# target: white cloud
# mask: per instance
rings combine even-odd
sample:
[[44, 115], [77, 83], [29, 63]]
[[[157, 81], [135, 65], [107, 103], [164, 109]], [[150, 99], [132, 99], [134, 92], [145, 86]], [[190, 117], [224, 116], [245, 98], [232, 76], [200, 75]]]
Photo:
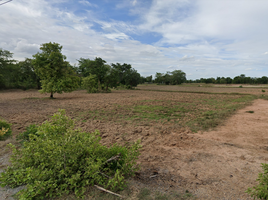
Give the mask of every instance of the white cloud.
[[[165, 73], [169, 69], [181, 69], [193, 78], [224, 76], [232, 77], [243, 73], [250, 72], [249, 76], [261, 76], [265, 71], [257, 70], [249, 70], [253, 65], [255, 69], [264, 69], [267, 64], [267, 60], [263, 54], [267, 55], [268, 40], [267, 39], [268, 29], [266, 25], [268, 1], [253, 1], [247, 0], [225, 1], [221, 0], [217, 1], [205, 0], [194, 1], [186, 0], [153, 0], [152, 4], [144, 7], [144, 2], [133, 0], [125, 1], [120, 5], [115, 5], [115, 9], [131, 7], [132, 17], [139, 14], [139, 18], [131, 22], [101, 18], [96, 15], [89, 10], [84, 16], [78, 15], [70, 10], [52, 5], [50, 1], [41, 0], [37, 1], [31, 0], [22, 0], [20, 1], [13, 1], [0, 8], [0, 19], [1, 23], [0, 34], [0, 48], [6, 49], [14, 53], [14, 58], [22, 60], [26, 57], [30, 57], [38, 51], [40, 44], [48, 42], [57, 42], [63, 46], [63, 52], [69, 61], [74, 64], [81, 57], [93, 59], [97, 56], [101, 57], [109, 63], [114, 62], [129, 63], [144, 76], [153, 75], [157, 72]], [[142, 43], [133, 39], [132, 34], [141, 35], [146, 32], [150, 33], [155, 32], [162, 36], [161, 40], [152, 45]], [[87, 7], [97, 6], [84, 0], [78, 2]], [[94, 23], [101, 25], [101, 30], [96, 31], [92, 28]]]
[[85, 0], [79, 0], [81, 1], [77, 1], [81, 4], [86, 6], [95, 7], [99, 7], [95, 4], [93, 4]]
[[133, 5], [134, 7], [137, 3], [137, 0], [133, 0], [132, 6]]

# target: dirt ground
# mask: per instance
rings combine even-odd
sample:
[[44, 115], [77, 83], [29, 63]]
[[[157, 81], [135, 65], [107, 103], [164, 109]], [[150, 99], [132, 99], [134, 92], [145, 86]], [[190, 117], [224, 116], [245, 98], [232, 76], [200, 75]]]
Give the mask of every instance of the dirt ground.
[[[155, 90], [165, 90], [172, 91], [191, 92], [195, 92], [216, 93], [238, 93], [247, 94], [262, 95], [266, 95], [266, 91], [267, 93], [268, 91], [267, 85], [250, 85], [242, 84], [242, 88], [239, 88], [240, 84], [232, 84], [228, 85], [222, 84], [224, 85], [210, 84], [201, 84], [203, 83], [198, 84], [194, 83], [194, 84], [171, 85], [166, 85], [146, 84], [140, 85], [137, 87], [138, 89]], [[264, 90], [265, 92], [262, 91]]]
[[[132, 187], [138, 190], [144, 186], [156, 191], [167, 192], [188, 190], [199, 199], [251, 199], [245, 192], [246, 188], [256, 185], [257, 174], [262, 171], [261, 164], [268, 162], [268, 137], [267, 133], [268, 127], [268, 101], [259, 99], [254, 101], [252, 105], [240, 110], [234, 115], [227, 119], [224, 124], [211, 131], [194, 133], [183, 127], [175, 127], [168, 124], [159, 126], [155, 123], [138, 125], [128, 121], [119, 124], [112, 121], [104, 121], [97, 119], [81, 119], [81, 115], [89, 110], [108, 108], [115, 104], [126, 105], [136, 100], [145, 100], [152, 99], [153, 95], [165, 96], [172, 93], [152, 92], [137, 90], [131, 91], [127, 90], [117, 91], [107, 94], [88, 94], [83, 91], [77, 91], [67, 94], [55, 95], [55, 100], [46, 99], [50, 95], [40, 94], [34, 90], [28, 91], [13, 90], [0, 92], [0, 117], [5, 119], [12, 124], [13, 138], [6, 141], [0, 141], [0, 170], [5, 168], [8, 163], [9, 152], [4, 146], [9, 142], [14, 142], [15, 135], [25, 130], [25, 127], [33, 123], [40, 124], [47, 119], [60, 108], [65, 109], [67, 114], [77, 120], [78, 126], [89, 132], [96, 130], [100, 131], [103, 143], [108, 145], [117, 142], [122, 144], [140, 139], [143, 146], [139, 162], [141, 170], [131, 181]], [[0, 199], [10, 199], [12, 192], [7, 188], [1, 188], [0, 193]], [[181, 94], [172, 94], [174, 98], [181, 98]], [[249, 113], [245, 111], [254, 111], [254, 113]]]

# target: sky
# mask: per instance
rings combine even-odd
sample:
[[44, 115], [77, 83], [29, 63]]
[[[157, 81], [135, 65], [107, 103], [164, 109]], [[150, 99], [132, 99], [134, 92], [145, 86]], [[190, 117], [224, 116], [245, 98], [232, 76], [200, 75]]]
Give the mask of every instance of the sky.
[[[162, 73], [179, 69], [186, 73], [187, 79], [193, 79], [216, 77], [233, 77], [243, 74], [252, 77], [268, 76], [268, 0], [59, 0], [55, 1], [49, 0], [14, 0], [0, 6], [0, 48], [12, 52], [14, 59], [21, 61], [32, 56], [38, 52], [41, 44], [51, 42], [55, 42], [63, 46], [62, 53], [67, 56], [67, 60], [72, 64], [78, 64], [77, 60], [81, 58], [95, 59], [95, 57], [100, 57], [109, 63], [125, 63], [130, 64], [143, 76], [155, 75], [157, 71]], [[1, 4], [8, 0], [0, 0]]]

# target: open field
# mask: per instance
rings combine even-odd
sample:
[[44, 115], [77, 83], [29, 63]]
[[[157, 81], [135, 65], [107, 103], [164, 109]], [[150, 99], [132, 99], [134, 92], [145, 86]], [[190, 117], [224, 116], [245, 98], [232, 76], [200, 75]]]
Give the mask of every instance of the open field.
[[[13, 138], [6, 141], [0, 141], [0, 170], [4, 168], [8, 163], [9, 150], [4, 147], [9, 142], [15, 142], [15, 135], [24, 131], [26, 126], [34, 123], [41, 124], [60, 108], [65, 109], [67, 114], [77, 120], [77, 126], [88, 132], [98, 129], [101, 134], [103, 144], [110, 145], [116, 142], [122, 144], [140, 139], [143, 146], [139, 162], [142, 170], [131, 180], [127, 194], [130, 199], [151, 199], [147, 196], [141, 197], [142, 193], [147, 193], [141, 188], [148, 188], [153, 195], [157, 191], [162, 192], [169, 196], [162, 195], [163, 199], [177, 199], [174, 191], [187, 196], [186, 189], [198, 199], [251, 199], [244, 191], [257, 183], [255, 181], [261, 169], [261, 163], [267, 162], [268, 158], [267, 151], [268, 109], [267, 100], [256, 99], [256, 95], [264, 95], [260, 88], [235, 88], [197, 87], [163, 86], [150, 85], [137, 87], [141, 90], [120, 90], [105, 94], [88, 94], [84, 91], [77, 91], [67, 94], [56, 94], [53, 100], [46, 98], [50, 95], [40, 94], [34, 90], [27, 91], [13, 90], [0, 92], [0, 117], [5, 119], [12, 124]], [[182, 92], [144, 91], [143, 88], [153, 90], [184, 91]], [[208, 94], [209, 93], [241, 93], [236, 91], [240, 91], [244, 94]], [[195, 93], [186, 93], [187, 89], [191, 92], [207, 92], [207, 94]], [[2, 195], [6, 195], [6, 191], [2, 190]]]
[[[210, 93], [230, 93], [237, 94], [235, 93], [244, 94], [265, 95], [268, 91], [268, 86], [266, 85], [262, 85], [234, 84], [228, 84], [230, 85], [222, 84], [210, 84], [198, 83], [194, 83], [192, 84], [172, 85], [166, 85], [146, 84], [138, 85], [137, 89], [148, 90], [155, 90], [164, 91], [162, 90], [169, 91], [185, 92], [189, 92]], [[264, 90], [265, 92], [262, 91]]]

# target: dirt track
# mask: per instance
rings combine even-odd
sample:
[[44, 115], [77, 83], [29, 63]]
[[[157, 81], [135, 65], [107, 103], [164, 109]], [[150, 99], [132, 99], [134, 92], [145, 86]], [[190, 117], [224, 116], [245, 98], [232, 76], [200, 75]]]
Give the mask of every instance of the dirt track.
[[[130, 122], [122, 123], [105, 122], [95, 119], [88, 119], [85, 121], [78, 121], [78, 125], [87, 131], [99, 130], [103, 139], [102, 142], [108, 145], [115, 142], [122, 143], [133, 141], [141, 138], [143, 149], [139, 161], [142, 167], [141, 172], [137, 174], [133, 181], [133, 187], [148, 187], [158, 190], [168, 192], [174, 190], [186, 191], [186, 189], [195, 194], [198, 199], [251, 199], [245, 192], [247, 188], [256, 184], [255, 181], [259, 172], [261, 172], [261, 163], [267, 162], [268, 138], [267, 132], [268, 128], [268, 103], [264, 100], [255, 100], [253, 104], [250, 106], [238, 111], [237, 114], [229, 118], [224, 125], [213, 131], [193, 134], [185, 128], [171, 129], [164, 127], [160, 130], [155, 124], [144, 126], [139, 126], [135, 125]], [[139, 91], [119, 91], [109, 94], [87, 94], [82, 91], [78, 91], [68, 94], [56, 95], [57, 100], [40, 99], [48, 96], [39, 94], [37, 91], [8, 91], [0, 94], [0, 116], [13, 124], [12, 128], [15, 135], [23, 131], [26, 126], [33, 123], [41, 123], [45, 120], [60, 108], [66, 109], [68, 115], [74, 118], [78, 118], [80, 113], [87, 110], [108, 107], [114, 103], [127, 104], [134, 99], [149, 99], [149, 92]], [[7, 164], [6, 152], [4, 147], [7, 142], [0, 142], [0, 168]], [[254, 111], [254, 113], [248, 113], [245, 111]]]

